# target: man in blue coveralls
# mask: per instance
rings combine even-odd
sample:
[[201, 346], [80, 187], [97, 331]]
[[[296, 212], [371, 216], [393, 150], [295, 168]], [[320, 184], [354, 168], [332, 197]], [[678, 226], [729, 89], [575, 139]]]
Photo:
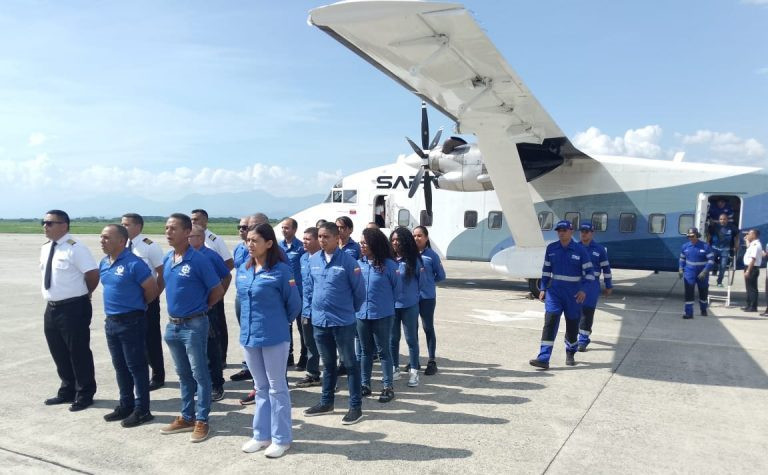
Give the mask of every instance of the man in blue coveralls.
[[354, 341], [356, 325], [356, 313], [360, 308], [365, 298], [365, 289], [361, 274], [361, 270], [356, 260], [339, 248], [339, 231], [336, 224], [327, 222], [319, 227], [318, 234], [321, 251], [313, 255], [309, 260], [310, 270], [304, 283], [304, 309], [310, 308], [314, 335], [324, 368], [322, 379], [322, 394], [320, 403], [305, 410], [305, 416], [316, 416], [334, 412], [334, 392], [338, 375], [336, 364], [336, 349], [348, 366], [349, 410], [342, 420], [342, 424], [348, 425], [357, 423], [362, 417], [361, 375], [359, 363], [355, 356]]
[[727, 213], [723, 213], [719, 216], [717, 224], [714, 225], [710, 238], [710, 243], [714, 255], [718, 263], [717, 286], [721, 288], [725, 272], [729, 264], [731, 255], [737, 255], [739, 242], [738, 238], [739, 232], [735, 225], [729, 221]]
[[582, 304], [586, 297], [586, 285], [595, 280], [591, 261], [584, 248], [572, 240], [573, 228], [569, 220], [560, 220], [555, 227], [559, 240], [548, 245], [545, 252], [539, 299], [545, 302], [545, 322], [542, 332], [542, 338], [538, 357], [529, 361], [530, 365], [543, 369], [548, 369], [561, 315], [565, 313], [566, 329], [566, 365], [575, 366], [574, 354], [577, 350], [577, 338]]
[[[224, 290], [208, 259], [203, 255], [192, 249], [188, 241], [192, 228], [191, 218], [181, 213], [174, 213], [167, 220], [165, 230], [167, 241], [173, 249], [165, 256], [163, 272], [169, 322], [166, 327], [164, 338], [171, 352], [180, 383], [181, 397], [181, 415], [160, 431], [165, 435], [191, 431], [190, 442], [202, 442], [208, 437], [209, 431], [208, 417], [211, 404], [211, 381], [208, 368], [207, 344], [209, 328], [207, 312], [212, 305], [221, 300]], [[195, 393], [198, 398], [195, 408]]]
[[[301, 258], [305, 251], [301, 240], [296, 238], [296, 234], [298, 227], [297, 221], [291, 218], [286, 218], [281, 223], [281, 229], [284, 239], [278, 242], [279, 246], [283, 249], [293, 273], [297, 288], [300, 296], [303, 296], [302, 291]], [[300, 315], [299, 316], [297, 326], [300, 339], [300, 355], [298, 363], [294, 369], [298, 371], [306, 370], [307, 350], [303, 334]], [[294, 366], [293, 340], [292, 323], [289, 324], [290, 332], [289, 353], [287, 366]]]
[[605, 285], [605, 289], [604, 293], [607, 298], [612, 292], [612, 277], [606, 249], [601, 245], [597, 243], [593, 240], [594, 231], [593, 226], [589, 223], [580, 225], [580, 245], [585, 249], [590, 259], [595, 277], [594, 281], [589, 281], [586, 286], [586, 297], [582, 305], [582, 312], [579, 324], [578, 347], [578, 352], [585, 352], [591, 340], [590, 337], [596, 308], [601, 289], [599, 279], [602, 270]]
[[155, 300], [159, 293], [156, 281], [148, 265], [125, 246], [130, 236], [125, 227], [111, 223], [103, 229], [100, 235], [101, 248], [106, 255], [99, 265], [100, 278], [103, 288], [104, 310], [106, 315], [105, 326], [106, 338], [116, 375], [119, 391], [119, 404], [112, 412], [105, 415], [104, 419], [108, 422], [122, 420], [122, 427], [133, 427], [152, 420], [149, 401], [149, 372], [145, 356], [147, 319], [146, 315], [147, 303]]
[[698, 287], [701, 316], [707, 316], [707, 304], [708, 282], [709, 273], [714, 265], [714, 255], [709, 245], [699, 239], [700, 235], [696, 227], [688, 229], [687, 234], [689, 241], [682, 246], [679, 262], [679, 277], [683, 279], [685, 291], [685, 299], [683, 319], [693, 319], [694, 295], [695, 287]]

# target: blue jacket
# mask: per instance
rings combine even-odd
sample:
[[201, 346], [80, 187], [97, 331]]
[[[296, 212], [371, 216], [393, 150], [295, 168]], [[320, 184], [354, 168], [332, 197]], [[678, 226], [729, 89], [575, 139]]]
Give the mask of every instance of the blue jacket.
[[302, 276], [300, 259], [305, 252], [301, 241], [294, 237], [290, 244], [290, 245], [284, 240], [279, 240], [279, 245], [283, 251], [291, 267], [300, 296], [302, 293]]
[[278, 262], [274, 267], [267, 269], [263, 268], [256, 272], [254, 267], [247, 269], [245, 263], [238, 269], [236, 281], [237, 294], [240, 302], [240, 344], [246, 347], [264, 347], [290, 341], [289, 325], [299, 313], [301, 306], [301, 300], [289, 265], [283, 262]]
[[422, 288], [420, 294], [420, 299], [436, 299], [436, 288], [435, 284], [445, 279], [446, 275], [439, 256], [435, 251], [428, 247], [427, 246], [421, 254], [422, 259], [425, 270], [425, 284]]
[[[309, 264], [309, 259], [314, 255], [310, 255], [307, 251], [301, 257], [300, 262], [302, 281], [307, 282], [309, 278], [310, 267]], [[304, 305], [308, 300], [305, 297], [306, 287], [302, 287], [301, 295], [303, 302], [301, 315], [306, 318], [309, 318], [311, 315], [311, 308]]]
[[578, 245], [585, 249], [592, 263], [593, 272], [595, 278], [595, 282], [599, 284], [600, 273], [602, 272], [606, 288], [612, 288], [612, 274], [605, 247], [592, 240], [588, 246], [584, 246], [584, 244], [578, 241]]
[[376, 268], [364, 256], [359, 262], [362, 278], [365, 284], [366, 296], [360, 309], [357, 313], [357, 318], [362, 320], [369, 319], [378, 319], [392, 316], [395, 312], [395, 296], [399, 293], [401, 285], [399, 266], [393, 259], [385, 259], [383, 270]]
[[325, 253], [321, 251], [310, 257], [308, 278], [304, 284], [304, 309], [310, 308], [310, 315], [303, 313], [304, 318], [311, 315], [312, 325], [321, 327], [344, 326], [355, 324], [356, 320], [356, 313], [360, 308], [365, 298], [365, 289], [361, 274], [361, 270], [356, 260], [340, 249], [336, 249], [329, 262], [325, 262]]
[[699, 239], [695, 245], [690, 242], [683, 244], [681, 251], [679, 263], [679, 269], [684, 270], [684, 275], [687, 281], [691, 282], [697, 278], [698, 274], [705, 270], [710, 271], [714, 264], [714, 254], [709, 245]]
[[215, 251], [205, 246], [200, 247], [202, 248], [195, 250], [205, 256], [210, 262], [214, 269], [216, 275], [218, 276], [220, 280], [230, 274], [230, 270], [226, 266], [222, 257]]
[[352, 257], [356, 260], [360, 259], [362, 255], [360, 245], [356, 242], [350, 237], [349, 242], [340, 249]]
[[739, 232], [735, 225], [729, 223], [724, 226], [717, 223], [713, 234], [712, 235], [712, 247], [718, 250], [729, 250], [734, 248], [734, 240], [739, 236]]
[[586, 292], [588, 283], [596, 281], [591, 260], [584, 248], [573, 241], [564, 246], [558, 240], [548, 245], [545, 252], [544, 263], [542, 269], [541, 290], [545, 290], [551, 287]]
[[400, 291], [397, 293], [395, 305], [396, 308], [407, 308], [419, 303], [420, 297], [422, 290], [426, 285], [426, 274], [422, 259], [418, 258], [417, 265], [416, 274], [410, 277], [406, 277], [406, 264], [404, 260], [399, 260], [398, 263], [400, 273], [401, 285]]

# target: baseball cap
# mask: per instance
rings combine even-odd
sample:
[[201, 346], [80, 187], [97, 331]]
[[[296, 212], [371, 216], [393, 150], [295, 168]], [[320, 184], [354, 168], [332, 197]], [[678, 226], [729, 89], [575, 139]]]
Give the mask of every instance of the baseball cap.
[[561, 220], [559, 221], [558, 221], [555, 227], [555, 230], [563, 229], [567, 229], [569, 230], [573, 229], [572, 224], [570, 221], [566, 220]]
[[588, 231], [592, 232], [594, 230], [592, 225], [589, 223], [584, 223], [579, 226], [580, 231]]
[[698, 230], [696, 227], [692, 227], [687, 230], [687, 236], [696, 236], [698, 237], [700, 235]]

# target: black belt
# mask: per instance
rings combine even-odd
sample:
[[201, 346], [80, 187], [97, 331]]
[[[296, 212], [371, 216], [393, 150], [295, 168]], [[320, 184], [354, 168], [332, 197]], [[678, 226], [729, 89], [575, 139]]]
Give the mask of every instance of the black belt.
[[52, 307], [54, 307], [68, 304], [77, 302], [83, 299], [84, 299], [88, 298], [88, 294], [84, 294], [84, 295], [76, 297], [61, 300], [57, 301], [50, 301], [46, 302]]
[[121, 319], [136, 318], [145, 316], [145, 311], [141, 310], [134, 311], [112, 315], [108, 315], [107, 318], [112, 319]]
[[181, 324], [192, 319], [207, 316], [207, 311], [197, 313], [193, 314], [183, 317], [179, 318], [169, 316], [169, 319], [170, 323], [177, 324], [175, 325]]

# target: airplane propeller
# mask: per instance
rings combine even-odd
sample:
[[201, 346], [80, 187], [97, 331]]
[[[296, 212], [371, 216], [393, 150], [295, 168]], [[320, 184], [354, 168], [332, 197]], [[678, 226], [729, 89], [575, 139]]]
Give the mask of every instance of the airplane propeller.
[[426, 106], [426, 102], [422, 101], [421, 136], [422, 146], [420, 147], [406, 136], [407, 141], [414, 151], [422, 160], [422, 164], [417, 173], [409, 188], [408, 197], [412, 198], [418, 189], [423, 177], [424, 185], [425, 208], [428, 216], [432, 217], [432, 185], [430, 177], [429, 153], [438, 143], [442, 133], [442, 128], [440, 128], [431, 142], [429, 142], [429, 126]]

